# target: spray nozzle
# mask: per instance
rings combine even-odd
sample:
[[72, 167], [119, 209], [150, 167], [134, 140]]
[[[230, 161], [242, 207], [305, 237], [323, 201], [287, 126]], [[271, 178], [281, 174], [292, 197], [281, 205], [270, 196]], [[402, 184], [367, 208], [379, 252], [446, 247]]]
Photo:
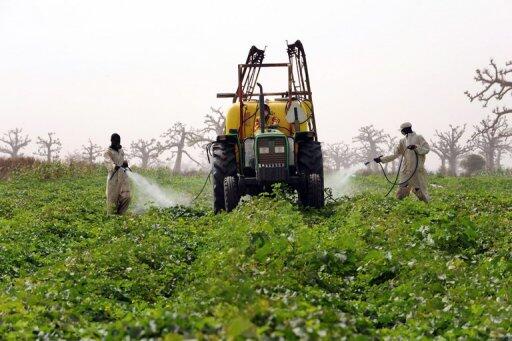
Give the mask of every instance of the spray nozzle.
[[[371, 160], [364, 162], [364, 165], [367, 166], [372, 162], [373, 162], [375, 161], [376, 163], [375, 159]], [[381, 155], [377, 158], [379, 159], [383, 157], [383, 155]]]

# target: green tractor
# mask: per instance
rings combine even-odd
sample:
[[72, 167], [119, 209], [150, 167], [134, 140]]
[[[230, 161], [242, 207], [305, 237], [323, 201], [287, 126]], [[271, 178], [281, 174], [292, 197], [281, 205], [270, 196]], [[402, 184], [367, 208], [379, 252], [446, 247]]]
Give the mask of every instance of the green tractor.
[[[265, 51], [253, 46], [250, 50], [246, 62], [238, 65], [238, 87], [236, 93], [218, 93], [217, 98], [232, 98], [233, 104], [226, 114], [225, 134], [219, 135], [211, 147], [213, 162], [213, 206], [216, 213], [222, 210], [229, 212], [235, 208], [243, 195], [256, 195], [264, 191], [270, 191], [273, 183], [286, 183], [297, 191], [300, 204], [307, 207], [319, 208], [324, 206], [324, 183], [322, 149], [318, 139], [307, 65], [303, 45], [299, 40], [292, 44], [287, 44], [288, 63], [263, 63]], [[287, 91], [264, 93], [262, 85], [257, 82], [261, 69], [277, 69], [285, 68], [288, 75]], [[257, 85], [260, 93], [253, 94]]]

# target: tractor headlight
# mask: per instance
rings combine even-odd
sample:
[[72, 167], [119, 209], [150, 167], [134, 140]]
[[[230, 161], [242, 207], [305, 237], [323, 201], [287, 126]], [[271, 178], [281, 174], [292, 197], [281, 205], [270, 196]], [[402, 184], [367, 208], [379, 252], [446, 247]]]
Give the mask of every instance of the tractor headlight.
[[285, 147], [283, 146], [275, 146], [275, 153], [285, 153]]
[[262, 154], [268, 154], [269, 152], [269, 147], [259, 147], [259, 153]]

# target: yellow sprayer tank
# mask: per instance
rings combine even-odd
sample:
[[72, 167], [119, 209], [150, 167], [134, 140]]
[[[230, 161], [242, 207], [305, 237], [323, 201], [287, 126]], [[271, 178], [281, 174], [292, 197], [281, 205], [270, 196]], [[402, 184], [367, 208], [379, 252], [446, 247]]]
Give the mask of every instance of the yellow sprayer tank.
[[[270, 114], [274, 116], [277, 120], [279, 125], [279, 130], [284, 134], [292, 137], [295, 132], [293, 124], [288, 123], [286, 119], [286, 112], [287, 100], [271, 100], [266, 102], [270, 109]], [[254, 100], [243, 102], [243, 130], [244, 128], [243, 135], [246, 138], [254, 136], [255, 126], [255, 121], [260, 114], [259, 112], [258, 101]], [[232, 105], [228, 111], [226, 117], [226, 133], [233, 129], [238, 131], [240, 124], [240, 103], [238, 102]], [[307, 101], [301, 101], [300, 105], [308, 117], [311, 115], [311, 102]], [[300, 127], [300, 131], [305, 132], [310, 130], [307, 122], [301, 122]]]

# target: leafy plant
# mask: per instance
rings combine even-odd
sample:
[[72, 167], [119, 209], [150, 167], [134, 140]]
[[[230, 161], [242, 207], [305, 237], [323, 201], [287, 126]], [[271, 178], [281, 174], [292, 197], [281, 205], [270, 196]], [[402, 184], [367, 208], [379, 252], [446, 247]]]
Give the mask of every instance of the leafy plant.
[[[358, 177], [353, 181], [363, 192], [351, 198], [331, 198], [323, 210], [303, 210], [294, 204], [294, 194], [278, 186], [272, 193], [245, 200], [233, 213], [213, 215], [209, 207], [209, 187], [192, 206], [150, 210], [140, 215], [111, 216], [106, 214], [104, 199], [105, 173], [99, 168], [70, 167], [62, 165], [42, 169], [37, 165], [0, 183], [0, 335], [6, 339], [59, 338], [73, 339], [210, 338], [242, 339], [249, 338], [405, 338], [440, 338], [453, 339], [508, 338], [512, 336], [511, 316], [512, 258], [512, 180], [505, 176], [481, 176], [470, 178], [431, 177], [433, 201], [429, 205], [410, 199], [402, 201], [383, 197], [385, 183], [378, 177]], [[195, 195], [201, 188], [205, 179], [200, 176], [180, 177], [161, 170], [149, 170], [150, 175], [163, 184]]]

